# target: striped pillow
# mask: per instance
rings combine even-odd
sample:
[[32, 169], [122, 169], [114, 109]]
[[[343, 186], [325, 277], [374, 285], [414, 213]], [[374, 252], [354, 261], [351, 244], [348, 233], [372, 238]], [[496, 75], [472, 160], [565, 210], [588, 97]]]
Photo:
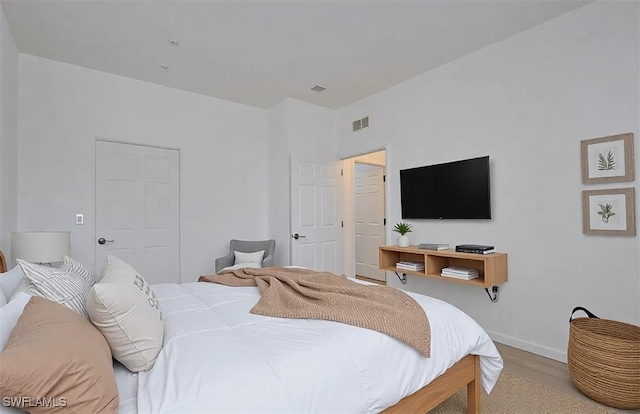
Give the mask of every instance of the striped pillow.
[[23, 283], [14, 296], [21, 292], [29, 294], [33, 296], [40, 296], [63, 305], [73, 310], [88, 319], [88, 315], [85, 304], [88, 293], [91, 288], [91, 284], [75, 274], [67, 272], [61, 269], [43, 266], [34, 264], [17, 259], [19, 265], [23, 271], [26, 279], [29, 283]]
[[63, 263], [60, 269], [69, 273], [74, 273], [79, 276], [86, 281], [92, 286], [95, 282], [95, 276], [93, 272], [92, 272], [81, 263], [66, 255], [63, 255]]

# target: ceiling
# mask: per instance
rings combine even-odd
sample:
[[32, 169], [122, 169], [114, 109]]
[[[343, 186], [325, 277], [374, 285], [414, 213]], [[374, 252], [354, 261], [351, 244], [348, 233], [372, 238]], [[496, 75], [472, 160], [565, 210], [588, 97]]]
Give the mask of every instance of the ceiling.
[[[319, 1], [292, 0], [286, 1], [161, 1], [157, 0], [115, 1], [3, 1], [1, 4], [20, 52], [259, 107], [268, 108], [285, 98], [290, 97], [332, 108], [338, 108], [591, 2], [574, 0], [511, 0], [373, 1], [369, 0]], [[318, 93], [308, 90], [316, 84], [328, 87], [324, 92]], [[169, 39], [178, 40], [179, 46], [171, 46]]]

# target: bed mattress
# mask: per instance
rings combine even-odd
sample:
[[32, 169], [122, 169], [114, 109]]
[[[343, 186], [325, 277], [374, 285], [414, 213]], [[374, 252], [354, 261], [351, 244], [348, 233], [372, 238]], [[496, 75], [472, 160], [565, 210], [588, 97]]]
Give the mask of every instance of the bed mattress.
[[408, 292], [426, 311], [431, 325], [431, 358], [426, 358], [406, 344], [378, 332], [330, 321], [281, 319], [249, 314], [250, 310], [259, 298], [259, 291], [253, 287], [231, 287], [208, 283], [154, 285], [154, 289], [163, 309], [165, 328], [164, 345], [151, 371], [132, 374], [116, 365], [116, 374], [121, 400], [120, 413], [150, 413], [247, 412], [258, 413], [331, 412], [372, 413], [381, 411], [428, 384], [467, 354], [480, 355], [482, 385], [487, 392], [491, 391], [502, 368], [502, 359], [487, 333], [471, 318], [450, 304], [427, 296]]
[[128, 369], [118, 362], [114, 360], [114, 372], [117, 385], [120, 403], [119, 404], [119, 413], [137, 413], [137, 408], [138, 374], [130, 372]]

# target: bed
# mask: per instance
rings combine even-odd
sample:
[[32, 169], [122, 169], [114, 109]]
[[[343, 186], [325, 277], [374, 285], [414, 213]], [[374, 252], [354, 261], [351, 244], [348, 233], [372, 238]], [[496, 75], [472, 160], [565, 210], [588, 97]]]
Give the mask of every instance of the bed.
[[500, 356], [488, 336], [471, 318], [445, 302], [422, 295], [409, 293], [428, 313], [432, 329], [432, 358], [425, 358], [407, 345], [377, 332], [328, 321], [270, 318], [248, 313], [260, 296], [256, 287], [234, 288], [210, 283], [192, 283], [181, 285], [169, 284], [155, 285], [154, 289], [162, 306], [165, 324], [165, 339], [163, 349], [151, 370], [137, 374], [136, 403], [121, 397], [121, 412], [195, 412], [209, 410], [220, 412], [413, 412], [426, 412], [461, 388], [467, 385], [470, 412], [479, 412], [480, 383], [490, 391], [502, 367]]
[[248, 313], [260, 296], [255, 287], [231, 287], [209, 283], [163, 284], [153, 286], [163, 311], [165, 330], [164, 346], [151, 370], [134, 374], [116, 362], [114, 368], [120, 399], [119, 413], [198, 412], [360, 412], [411, 413], [428, 411], [462, 388], [467, 387], [468, 412], [480, 412], [481, 385], [487, 392], [493, 388], [502, 368], [502, 361], [493, 343], [484, 330], [468, 316], [450, 304], [427, 296], [408, 292], [427, 312], [432, 331], [431, 358], [426, 358], [408, 345], [378, 332], [329, 321], [273, 318]]

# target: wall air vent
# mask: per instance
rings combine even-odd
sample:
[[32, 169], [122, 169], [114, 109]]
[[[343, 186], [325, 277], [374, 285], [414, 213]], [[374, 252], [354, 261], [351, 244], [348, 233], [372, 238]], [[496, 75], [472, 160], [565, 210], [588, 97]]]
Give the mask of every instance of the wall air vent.
[[367, 128], [369, 125], [369, 116], [353, 121], [352, 126], [352, 131], [354, 132], [364, 128]]

